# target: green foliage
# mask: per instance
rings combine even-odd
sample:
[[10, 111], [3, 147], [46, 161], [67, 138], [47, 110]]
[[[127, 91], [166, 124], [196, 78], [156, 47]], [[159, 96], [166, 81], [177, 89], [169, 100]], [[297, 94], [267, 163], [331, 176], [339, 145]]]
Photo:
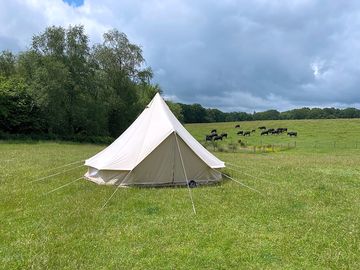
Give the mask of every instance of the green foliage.
[[12, 133], [20, 133], [41, 132], [44, 125], [39, 107], [35, 103], [34, 99], [28, 94], [26, 83], [20, 78], [13, 77], [11, 78], [0, 77], [0, 130]]
[[[88, 36], [84, 33], [84, 26], [71, 26], [67, 28], [53, 26], [45, 29], [43, 33], [34, 36], [30, 49], [20, 53], [16, 56], [9, 52], [5, 51], [0, 54], [0, 75], [2, 75], [2, 88], [9, 84], [13, 88], [12, 97], [17, 93], [18, 99], [11, 98], [9, 92], [2, 91], [0, 99], [2, 103], [1, 114], [2, 116], [0, 130], [13, 133], [20, 132], [27, 132], [25, 126], [34, 125], [30, 131], [34, 132], [39, 129], [43, 132], [65, 136], [79, 135], [84, 136], [108, 136], [117, 137], [124, 131], [160, 88], [150, 83], [153, 74], [150, 67], [146, 67], [140, 46], [131, 43], [125, 34], [113, 29], [104, 34], [104, 42], [90, 48]], [[35, 110], [37, 119], [31, 122], [20, 115], [24, 111], [18, 108], [21, 104], [15, 104], [18, 100], [27, 98], [29, 103]], [[18, 78], [25, 86], [19, 91], [20, 85], [14, 86], [13, 77]], [[14, 121], [18, 122], [25, 121], [22, 125]], [[34, 122], [42, 124], [35, 125]]]
[[206, 122], [225, 122], [226, 118], [226, 114], [221, 111], [217, 109], [206, 109]]
[[360, 118], [360, 110], [355, 108], [338, 109], [334, 108], [326, 108], [322, 109], [318, 108], [306, 108], [308, 107], [281, 112], [274, 110], [269, 110], [262, 112], [254, 112], [253, 114], [244, 112], [223, 112], [217, 109], [204, 109], [201, 105], [197, 104], [190, 105], [186, 104], [179, 104], [182, 108], [182, 112], [184, 116], [184, 122], [187, 123], [228, 122], [245, 121], [270, 120], [277, 120], [281, 119], [285, 120], [300, 119], [326, 119], [349, 118]]
[[180, 122], [184, 122], [184, 118], [182, 112], [182, 108], [180, 104], [169, 101], [166, 101], [167, 104], [172, 112], [177, 118]]
[[207, 114], [206, 109], [204, 108], [199, 104], [191, 104], [193, 105], [183, 104], [179, 103], [180, 107], [181, 106], [184, 119], [184, 122], [187, 123], [199, 123], [206, 122], [207, 120], [206, 116]]
[[15, 56], [12, 52], [8, 51], [2, 51], [0, 54], [0, 76], [3, 76], [8, 77], [14, 74], [15, 72], [16, 57]]
[[253, 120], [270, 120], [268, 119], [276, 120], [280, 118], [280, 112], [279, 112], [276, 110], [266, 110], [268, 111], [254, 113], [253, 116]]

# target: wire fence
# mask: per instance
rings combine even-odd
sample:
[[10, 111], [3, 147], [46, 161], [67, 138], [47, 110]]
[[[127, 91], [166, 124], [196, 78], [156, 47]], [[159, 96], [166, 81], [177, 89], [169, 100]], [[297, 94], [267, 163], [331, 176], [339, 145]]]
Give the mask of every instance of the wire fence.
[[202, 145], [209, 150], [213, 152], [232, 152], [261, 153], [275, 152], [284, 151], [296, 148], [305, 149], [324, 149], [331, 150], [333, 149], [360, 150], [360, 142], [327, 141], [301, 142], [296, 141], [277, 143], [263, 143], [262, 141], [255, 143], [246, 143], [239, 140], [235, 142], [231, 141], [215, 142], [214, 141], [208, 142], [202, 142]]
[[295, 142], [284, 143], [278, 144], [270, 144], [252, 145], [248, 145], [242, 142], [238, 143], [238, 142], [221, 143], [213, 142], [206, 142], [202, 144], [204, 147], [213, 152], [232, 152], [237, 153], [235, 152], [257, 153], [263, 153], [283, 151], [295, 148], [297, 147], [297, 143]]
[[333, 141], [329, 141], [323, 142], [325, 141], [316, 141], [312, 142], [308, 142], [298, 143], [299, 147], [307, 148], [322, 149], [355, 149], [353, 150], [359, 149], [360, 151], [360, 142], [351, 142]]

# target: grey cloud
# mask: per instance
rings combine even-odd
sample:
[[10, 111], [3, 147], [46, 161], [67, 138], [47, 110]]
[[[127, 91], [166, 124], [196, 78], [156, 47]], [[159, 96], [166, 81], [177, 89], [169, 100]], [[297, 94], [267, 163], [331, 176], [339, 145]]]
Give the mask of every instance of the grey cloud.
[[249, 111], [275, 108], [281, 110], [302, 106], [354, 106], [360, 103], [360, 91], [358, 91], [360, 68], [358, 61], [360, 54], [360, 1], [327, 1], [305, 0], [283, 1], [272, 0], [238, 1], [204, 1], [176, 0], [172, 1], [110, 0], [99, 1], [93, 0], [85, 0], [84, 6], [76, 9], [69, 7], [63, 8], [57, 0], [58, 9], [63, 9], [63, 16], [56, 17], [56, 13], [40, 15], [39, 10], [14, 5], [8, 8], [14, 13], [19, 9], [37, 16], [39, 20], [18, 18], [10, 32], [0, 32], [4, 44], [11, 46], [20, 46], [11, 38], [13, 33], [19, 32], [23, 41], [26, 34], [21, 26], [28, 23], [27, 36], [31, 35], [49, 22], [72, 23], [83, 23], [89, 30], [92, 40], [96, 41], [100, 40], [100, 32], [113, 27], [125, 32], [131, 40], [142, 45], [147, 62], [155, 72], [155, 82], [160, 83], [167, 96], [186, 103], [200, 103], [204, 106], [219, 108], [226, 111], [241, 110]]

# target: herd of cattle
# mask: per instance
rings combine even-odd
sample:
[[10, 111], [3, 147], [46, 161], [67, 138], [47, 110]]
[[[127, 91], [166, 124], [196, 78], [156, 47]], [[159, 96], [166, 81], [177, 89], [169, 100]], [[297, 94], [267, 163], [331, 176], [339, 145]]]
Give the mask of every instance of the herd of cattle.
[[[297, 132], [295, 131], [290, 131], [289, 132], [287, 128], [275, 128], [277, 129], [271, 128], [267, 129], [265, 126], [261, 126], [257, 128], [260, 130], [260, 134], [261, 136], [268, 135], [279, 135], [284, 133], [285, 132], [291, 137], [297, 137]], [[221, 133], [219, 136], [216, 129], [212, 129], [210, 135], [206, 135], [206, 141], [214, 141], [223, 140], [223, 138], [227, 138], [228, 134], [226, 133]], [[237, 135], [246, 136], [250, 136], [251, 134], [256, 132], [256, 130], [254, 129], [250, 131], [245, 131], [243, 130], [237, 131]], [[240, 128], [240, 125], [236, 125], [234, 129]]]

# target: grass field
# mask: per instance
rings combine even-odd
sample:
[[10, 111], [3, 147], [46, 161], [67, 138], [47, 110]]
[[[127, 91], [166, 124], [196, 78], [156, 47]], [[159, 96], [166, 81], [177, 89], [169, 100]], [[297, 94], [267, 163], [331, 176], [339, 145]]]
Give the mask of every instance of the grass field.
[[[229, 180], [217, 186], [209, 186], [192, 189], [198, 215], [193, 214], [187, 188], [142, 189], [136, 188], [119, 189], [105, 209], [100, 208], [114, 191], [114, 187], [98, 186], [82, 179], [52, 193], [46, 193], [83, 175], [85, 168], [76, 168], [78, 164], [67, 167], [76, 169], [33, 183], [28, 182], [55, 173], [63, 169], [51, 169], [68, 163], [85, 159], [101, 150], [105, 146], [48, 142], [31, 144], [0, 142], [1, 183], [0, 188], [0, 268], [5, 269], [338, 269], [360, 269], [360, 150], [357, 141], [360, 137], [360, 119], [352, 120], [270, 121], [240, 123], [246, 131], [263, 124], [270, 127], [286, 127], [299, 133], [298, 139], [289, 138], [285, 135], [261, 138], [258, 133], [246, 139], [247, 144], [297, 142], [297, 148], [271, 153], [238, 153], [216, 152], [217, 157], [228, 163], [235, 165], [238, 172], [230, 170], [230, 165], [225, 171], [242, 182], [260, 191], [261, 195]], [[201, 141], [212, 127], [229, 133], [228, 142], [240, 139], [235, 134], [234, 123], [188, 124], [187, 129]]]

